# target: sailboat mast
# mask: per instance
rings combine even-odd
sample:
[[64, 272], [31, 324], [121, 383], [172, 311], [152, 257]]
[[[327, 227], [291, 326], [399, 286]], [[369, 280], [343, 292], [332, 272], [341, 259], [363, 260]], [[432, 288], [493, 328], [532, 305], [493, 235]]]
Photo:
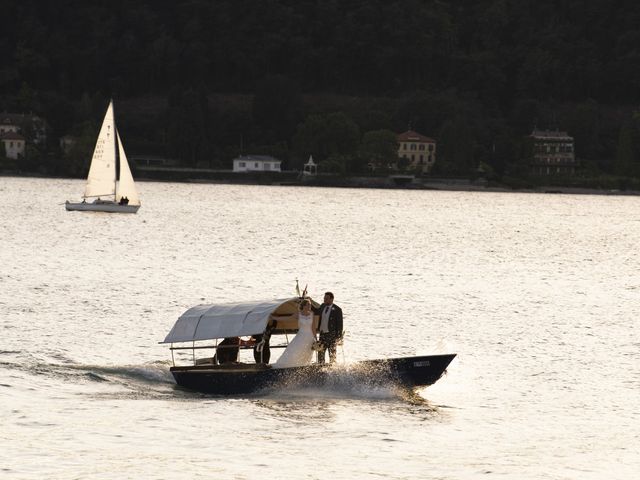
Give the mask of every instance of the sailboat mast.
[[117, 186], [118, 172], [119, 162], [118, 139], [117, 130], [115, 118], [115, 110], [113, 106], [113, 99], [111, 99], [113, 120], [112, 122], [113, 128], [113, 132], [115, 157], [114, 159], [115, 165], [113, 182], [114, 184], [114, 200], [117, 201]]

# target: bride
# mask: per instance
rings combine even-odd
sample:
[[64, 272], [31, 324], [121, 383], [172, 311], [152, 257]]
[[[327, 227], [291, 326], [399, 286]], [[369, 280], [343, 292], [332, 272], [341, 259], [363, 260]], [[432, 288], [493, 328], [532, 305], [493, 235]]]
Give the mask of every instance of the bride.
[[298, 332], [281, 356], [273, 365], [274, 368], [282, 368], [309, 365], [311, 363], [313, 354], [313, 344], [316, 339], [316, 327], [313, 321], [313, 313], [311, 309], [311, 304], [308, 299], [304, 299], [300, 305], [300, 309], [298, 313]]

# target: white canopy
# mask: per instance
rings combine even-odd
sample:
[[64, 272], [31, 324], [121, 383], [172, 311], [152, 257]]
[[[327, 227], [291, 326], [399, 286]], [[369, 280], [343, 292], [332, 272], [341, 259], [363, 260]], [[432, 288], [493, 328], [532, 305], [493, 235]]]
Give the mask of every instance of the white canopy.
[[[288, 299], [212, 305], [199, 305], [191, 308], [181, 315], [162, 343], [188, 342], [229, 337], [247, 336], [260, 334], [264, 332], [270, 320], [278, 321], [277, 329], [297, 330], [298, 326], [297, 312], [300, 298], [295, 297]], [[312, 304], [316, 305], [312, 300]]]

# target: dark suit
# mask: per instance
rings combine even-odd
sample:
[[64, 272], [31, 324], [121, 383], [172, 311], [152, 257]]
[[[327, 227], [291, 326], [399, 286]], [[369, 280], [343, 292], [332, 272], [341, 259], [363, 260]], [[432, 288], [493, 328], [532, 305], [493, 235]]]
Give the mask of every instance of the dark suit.
[[263, 335], [255, 335], [253, 336], [255, 343], [253, 351], [254, 359], [257, 365], [262, 363], [268, 364], [270, 360], [270, 344], [269, 346], [270, 335], [265, 334]]
[[264, 334], [256, 335], [253, 336], [255, 343], [253, 353], [255, 362], [258, 364], [262, 363], [269, 364], [270, 358], [270, 346], [269, 344], [271, 335], [273, 331], [277, 326], [277, 321], [271, 320], [266, 329], [265, 330]]
[[319, 315], [318, 331], [320, 332], [320, 341], [323, 348], [318, 353], [318, 363], [325, 363], [325, 352], [328, 348], [330, 361], [333, 364], [336, 360], [336, 343], [342, 338], [343, 330], [343, 314], [341, 308], [334, 304], [330, 304], [331, 310], [329, 314], [328, 323], [328, 332], [321, 332], [323, 312], [329, 305], [323, 303], [316, 309], [314, 309], [314, 313]]

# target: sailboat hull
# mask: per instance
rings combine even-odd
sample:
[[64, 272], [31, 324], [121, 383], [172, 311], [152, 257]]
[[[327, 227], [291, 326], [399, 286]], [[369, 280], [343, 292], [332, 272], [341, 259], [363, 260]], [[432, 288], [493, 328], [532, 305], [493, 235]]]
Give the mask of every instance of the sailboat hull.
[[112, 202], [90, 203], [74, 203], [66, 201], [65, 205], [66, 211], [90, 211], [114, 213], [136, 213], [140, 207], [140, 205], [123, 205]]

